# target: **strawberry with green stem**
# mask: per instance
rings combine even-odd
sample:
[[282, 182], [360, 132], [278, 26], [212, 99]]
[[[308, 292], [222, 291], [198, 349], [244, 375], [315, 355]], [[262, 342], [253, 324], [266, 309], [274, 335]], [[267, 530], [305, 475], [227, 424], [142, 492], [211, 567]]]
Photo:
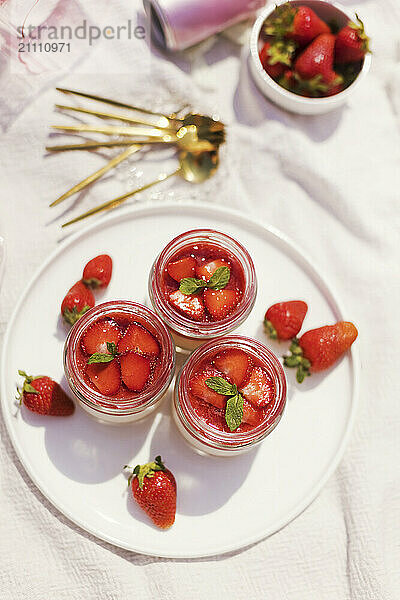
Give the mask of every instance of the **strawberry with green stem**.
[[343, 82], [343, 78], [334, 70], [335, 35], [329, 33], [327, 34], [321, 34], [310, 43], [297, 58], [294, 64], [293, 75], [297, 86], [300, 91], [304, 90], [308, 91], [311, 95], [322, 95], [327, 93], [334, 87], [340, 86]]
[[106, 254], [102, 254], [92, 259], [85, 266], [82, 279], [84, 284], [89, 287], [96, 288], [106, 288], [109, 284], [112, 274], [112, 260], [110, 256]]
[[307, 305], [304, 301], [295, 300], [277, 303], [271, 306], [267, 311], [264, 318], [264, 326], [267, 333], [271, 339], [288, 340], [296, 336], [299, 332], [301, 328], [308, 309]]
[[300, 339], [294, 338], [290, 347], [290, 354], [284, 357], [284, 365], [288, 367], [296, 368], [297, 372], [296, 377], [298, 382], [302, 383], [306, 377], [314, 373], [326, 370], [335, 364], [351, 346], [358, 336], [358, 332], [353, 323], [343, 321], [330, 326], [325, 326], [311, 330], [303, 334]]
[[365, 55], [370, 52], [369, 45], [369, 37], [366, 35], [363, 23], [356, 14], [357, 23], [353, 22], [350, 22], [337, 33], [335, 48], [335, 62], [338, 64], [345, 64], [353, 62], [358, 62], [364, 59]]
[[166, 468], [160, 456], [157, 456], [154, 461], [143, 465], [138, 465], [133, 469], [127, 465], [123, 469], [131, 469], [131, 474], [127, 482], [131, 487], [133, 496], [138, 504], [150, 518], [156, 526], [162, 529], [167, 529], [171, 527], [175, 521], [176, 509], [177, 488], [175, 478], [171, 471]]
[[75, 407], [72, 401], [57, 382], [46, 376], [28, 376], [25, 371], [19, 370], [18, 372], [20, 376], [24, 377], [24, 381], [21, 389], [17, 387], [18, 394], [17, 399], [27, 407], [31, 411], [38, 414], [49, 416], [69, 416], [73, 414]]
[[286, 69], [291, 66], [295, 51], [297, 46], [296, 46], [295, 42], [287, 40], [278, 40], [274, 42], [266, 41], [260, 52], [259, 57], [265, 71], [275, 80], [282, 76]]
[[295, 6], [288, 2], [276, 7], [274, 12], [267, 18], [264, 28], [266, 34], [280, 38], [284, 37], [293, 40], [301, 46], [305, 46], [318, 36], [324, 33], [330, 33], [330, 28], [312, 9], [307, 6]]
[[82, 281], [79, 281], [73, 285], [67, 293], [62, 302], [61, 307], [61, 315], [68, 324], [73, 325], [79, 320], [79, 318], [95, 305], [95, 300], [92, 291], [86, 287]]

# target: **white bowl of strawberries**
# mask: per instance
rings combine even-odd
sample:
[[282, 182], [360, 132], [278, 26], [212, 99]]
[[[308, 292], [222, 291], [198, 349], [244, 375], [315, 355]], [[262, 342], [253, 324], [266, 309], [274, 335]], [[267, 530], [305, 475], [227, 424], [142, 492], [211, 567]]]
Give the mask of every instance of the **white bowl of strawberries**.
[[357, 15], [353, 15], [340, 5], [322, 0], [293, 0], [268, 7], [259, 16], [253, 27], [250, 45], [250, 68], [256, 83], [261, 92], [271, 100], [285, 109], [299, 114], [314, 115], [326, 113], [344, 104], [355, 88], [368, 72], [371, 62], [371, 55], [369, 49], [369, 41], [362, 22]]

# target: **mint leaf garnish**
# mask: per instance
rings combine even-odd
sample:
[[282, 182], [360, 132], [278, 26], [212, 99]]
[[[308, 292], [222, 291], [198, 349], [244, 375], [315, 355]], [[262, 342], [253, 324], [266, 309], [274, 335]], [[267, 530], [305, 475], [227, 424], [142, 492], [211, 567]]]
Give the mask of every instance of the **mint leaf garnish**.
[[179, 289], [183, 294], [188, 295], [194, 294], [205, 288], [208, 288], [216, 290], [221, 290], [227, 285], [230, 279], [230, 270], [228, 266], [218, 267], [207, 283], [204, 279], [188, 278], [181, 279]]
[[102, 363], [106, 363], [110, 362], [114, 360], [114, 356], [110, 354], [94, 353], [96, 354], [91, 355], [88, 360], [88, 364]]
[[217, 290], [223, 289], [228, 283], [230, 279], [230, 270], [228, 266], [224, 266], [218, 268], [213, 274], [207, 284], [207, 287]]
[[181, 280], [179, 289], [183, 294], [187, 295], [191, 295], [196, 293], [200, 290], [206, 287], [206, 282], [201, 279], [189, 278], [185, 278]]
[[235, 431], [241, 424], [243, 417], [243, 405], [244, 401], [242, 395], [239, 393], [236, 385], [230, 383], [221, 377], [210, 377], [205, 382], [208, 387], [217, 393], [223, 395], [228, 396], [225, 413], [225, 419], [228, 426], [231, 431]]
[[106, 363], [111, 362], [117, 356], [117, 351], [115, 343], [111, 343], [107, 342], [107, 348], [110, 353], [95, 353], [90, 356], [87, 364]]
[[225, 417], [226, 422], [230, 430], [233, 431], [237, 429], [240, 425], [242, 421], [243, 417], [243, 405], [244, 403], [242, 395], [238, 392], [233, 396], [228, 398], [226, 406]]
[[208, 387], [217, 393], [223, 395], [234, 395], [237, 393], [237, 389], [236, 385], [233, 385], [221, 377], [209, 377], [205, 382]]

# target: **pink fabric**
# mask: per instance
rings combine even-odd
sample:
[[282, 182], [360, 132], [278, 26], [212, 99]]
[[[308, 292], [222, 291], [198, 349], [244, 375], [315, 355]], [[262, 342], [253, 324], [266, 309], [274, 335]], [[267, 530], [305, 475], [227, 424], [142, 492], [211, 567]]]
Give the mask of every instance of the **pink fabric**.
[[182, 50], [240, 21], [248, 18], [265, 4], [265, 0], [209, 0], [149, 0], [148, 4], [154, 7], [167, 31], [166, 40], [171, 50]]
[[[61, 25], [76, 25], [86, 20], [89, 27], [91, 23], [78, 0], [62, 0], [50, 3], [45, 0], [0, 0], [0, 126], [5, 130], [29, 101], [51, 82], [55, 82], [67, 72], [88, 50], [88, 40], [71, 39], [70, 51], [63, 50], [55, 52], [33, 51], [33, 44], [37, 41], [37, 28], [29, 32], [29, 24], [34, 23], [37, 27], [42, 26], [40, 41], [43, 45], [54, 40], [49, 38], [47, 27], [58, 27], [58, 32]], [[37, 15], [43, 16], [43, 21], [38, 23]], [[20, 44], [25, 44], [25, 50], [21, 53]], [[24, 37], [21, 36], [21, 29], [24, 25]], [[26, 49], [31, 41], [31, 51]]]

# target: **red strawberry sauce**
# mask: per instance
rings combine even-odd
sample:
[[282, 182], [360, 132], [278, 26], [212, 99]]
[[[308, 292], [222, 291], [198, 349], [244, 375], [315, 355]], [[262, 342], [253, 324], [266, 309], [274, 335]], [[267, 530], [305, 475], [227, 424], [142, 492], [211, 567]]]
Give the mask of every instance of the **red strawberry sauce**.
[[[113, 313], [107, 315], [107, 317], [101, 317], [89, 326], [91, 328], [97, 324], [103, 323], [107, 321], [119, 328], [122, 340], [126, 332], [131, 324], [137, 324], [157, 340], [157, 334], [145, 320], [138, 316], [121, 313]], [[76, 362], [81, 376], [87, 385], [95, 391], [99, 391], [90, 379], [87, 373], [89, 355], [84, 350], [83, 340], [87, 329], [83, 331], [76, 348]], [[157, 378], [160, 370], [160, 356], [149, 356], [151, 370], [145, 388], [149, 387], [153, 381]], [[132, 398], [135, 393], [127, 388], [121, 379], [119, 391], [112, 396], [116, 399]], [[118, 354], [115, 359], [120, 364], [120, 358], [123, 354]], [[145, 352], [142, 352], [139, 348], [138, 353], [147, 356]]]
[[[162, 287], [166, 301], [169, 302], [170, 297], [173, 292], [179, 289], [180, 283], [171, 277], [168, 272], [168, 266], [188, 257], [194, 258], [195, 264], [195, 271], [191, 276], [202, 279], [202, 267], [211, 263], [216, 260], [223, 262], [217, 262], [218, 266], [226, 265], [230, 270], [230, 279], [224, 290], [235, 290], [237, 295], [235, 305], [228, 311], [228, 315], [240, 302], [245, 289], [245, 277], [243, 268], [237, 257], [227, 250], [219, 247], [214, 244], [205, 242], [200, 242], [194, 244], [188, 245], [172, 255], [162, 274]], [[205, 303], [204, 317], [195, 321], [207, 322], [220, 320], [211, 315]], [[203, 301], [204, 291], [200, 291], [196, 295], [199, 299]], [[185, 316], [190, 319], [190, 314]], [[173, 309], [176, 310], [173, 304], [172, 305]]]
[[[227, 425], [225, 418], [225, 412], [224, 408], [218, 408], [210, 403], [200, 399], [199, 395], [194, 395], [189, 382], [189, 397], [191, 405], [196, 414], [209, 425], [221, 431], [232, 433]], [[268, 398], [269, 400], [265, 407], [258, 407], [248, 401], [243, 394], [245, 400], [244, 413], [249, 412], [252, 423], [248, 423], [243, 420], [241, 424], [234, 432], [239, 433], [250, 431], [265, 421], [266, 421], [274, 408], [276, 397], [276, 387], [272, 381], [271, 388], [271, 392]], [[217, 368], [216, 363], [223, 353], [217, 352], [201, 362], [197, 366], [192, 378], [206, 371], [216, 370], [214, 376], [219, 376], [232, 383], [234, 383], [233, 379]], [[262, 361], [257, 359], [254, 354], [246, 353], [248, 360], [248, 370], [241, 384], [238, 386], [239, 390], [245, 389], [254, 368], [258, 367], [269, 376], [268, 371]], [[221, 396], [222, 402], [226, 402], [225, 397]], [[229, 349], [224, 351], [228, 357]]]
[[188, 350], [193, 350], [207, 340], [228, 334], [239, 327], [246, 319], [253, 308], [257, 293], [257, 281], [254, 264], [248, 251], [241, 243], [225, 233], [210, 229], [195, 229], [180, 234], [166, 245], [155, 260], [149, 275], [149, 294], [154, 310], [167, 325], [178, 347]]
[[[246, 451], [258, 444], [276, 427], [282, 416], [286, 403], [286, 379], [281, 363], [271, 350], [257, 340], [241, 336], [230, 335], [215, 339], [198, 348], [190, 357], [177, 377], [173, 410], [173, 415], [180, 432], [196, 450], [219, 456], [232, 456]], [[224, 389], [233, 390], [235, 385], [243, 400], [243, 415], [241, 423], [236, 428], [230, 429], [227, 422], [226, 407], [229, 396], [220, 393], [206, 382], [212, 377], [224, 379]]]
[[[145, 306], [128, 300], [117, 300], [98, 305], [86, 313], [70, 331], [65, 344], [64, 353], [64, 368], [66, 379], [75, 397], [83, 409], [103, 422], [120, 423], [135, 421], [146, 416], [157, 407], [166, 393], [173, 377], [175, 366], [175, 348], [169, 332], [159, 317], [151, 310]], [[98, 362], [98, 356], [92, 364], [88, 363], [89, 358], [94, 355], [100, 355], [101, 359], [113, 356], [112, 360]]]

